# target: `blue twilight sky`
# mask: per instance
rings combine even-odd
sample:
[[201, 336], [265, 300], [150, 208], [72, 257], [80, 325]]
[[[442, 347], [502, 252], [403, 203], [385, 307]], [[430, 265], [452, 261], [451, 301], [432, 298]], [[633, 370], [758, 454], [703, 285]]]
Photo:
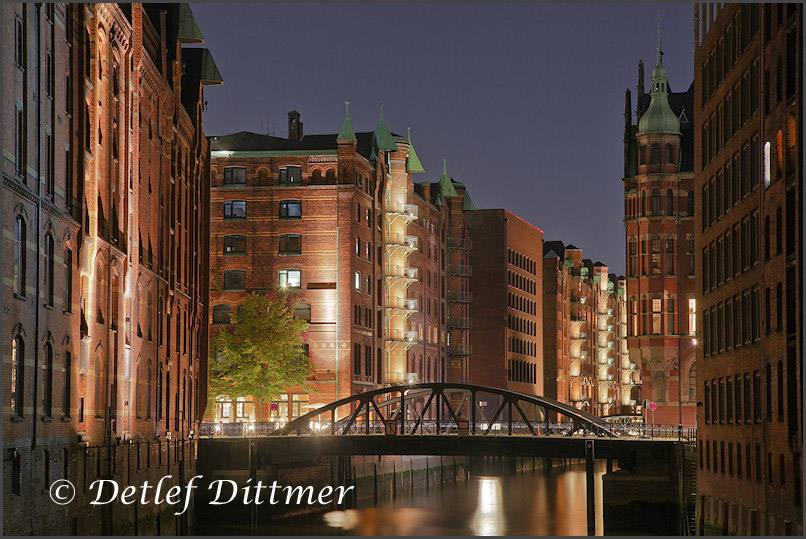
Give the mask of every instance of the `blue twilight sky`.
[[510, 4], [506, 5], [439, 3], [380, 4], [368, 3], [332, 4], [192, 4], [192, 9], [226, 84], [206, 89], [205, 133], [212, 136], [240, 131], [266, 132], [267, 118], [273, 135], [287, 135], [287, 111], [299, 110], [305, 133], [337, 133], [343, 120], [345, 99], [351, 99], [350, 113], [356, 132], [375, 129], [380, 102], [384, 102], [384, 115], [392, 131], [403, 135], [411, 125], [414, 146], [427, 172], [415, 176], [415, 181], [437, 181], [446, 158], [450, 175], [466, 183], [477, 208], [506, 208], [544, 230], [546, 240], [560, 240], [583, 248], [583, 256], [609, 265], [612, 271], [622, 274], [625, 268], [623, 216], [623, 130], [624, 90], [633, 90], [633, 115], [639, 58], [646, 63], [646, 88], [656, 54], [658, 8], [661, 13], [664, 59], [672, 91], [687, 90], [693, 75], [693, 5], [687, 3], [555, 4]]

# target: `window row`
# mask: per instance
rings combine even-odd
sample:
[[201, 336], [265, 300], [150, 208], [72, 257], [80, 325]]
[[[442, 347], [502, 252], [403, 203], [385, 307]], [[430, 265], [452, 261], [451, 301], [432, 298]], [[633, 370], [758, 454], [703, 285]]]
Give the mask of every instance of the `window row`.
[[508, 285], [515, 287], [527, 293], [534, 295], [536, 294], [536, 281], [523, 276], [516, 272], [508, 271], [507, 273], [508, 281]]
[[646, 298], [634, 299], [629, 300], [630, 334], [634, 336], [641, 335], [672, 335], [677, 333], [676, 323], [677, 315], [675, 309], [675, 296]]
[[703, 164], [703, 168], [715, 158], [719, 153], [754, 114], [759, 109], [759, 71], [757, 60], [744, 74], [733, 88], [732, 92], [727, 92], [723, 101], [716, 106], [714, 112], [703, 124], [701, 131], [701, 144]]
[[760, 339], [760, 305], [759, 288], [755, 286], [703, 311], [703, 351], [705, 357], [712, 356], [731, 349], [751, 344]]
[[[647, 200], [647, 190], [642, 190], [639, 195], [628, 197], [625, 201], [625, 215], [628, 219], [632, 219], [640, 217], [675, 216], [675, 201], [676, 197], [674, 192], [670, 189], [665, 190], [665, 193], [658, 189], [653, 189]], [[678, 209], [681, 216], [690, 216], [694, 214], [694, 196], [692, 192], [686, 194], [686, 213], [683, 213], [682, 209]]]
[[359, 202], [355, 202], [355, 218], [356, 222], [360, 224], [364, 224], [368, 227], [372, 228], [372, 222], [373, 213], [370, 208], [364, 208]]
[[354, 271], [354, 287], [355, 291], [364, 293], [368, 294], [372, 294], [372, 276], [363, 274], [359, 271]]
[[373, 350], [371, 345], [362, 345], [358, 343], [354, 343], [353, 348], [353, 375], [357, 377], [362, 377], [373, 380], [376, 383], [381, 383], [382, 371], [382, 352], [380, 348], [377, 349], [375, 358], [373, 358]]
[[508, 292], [507, 297], [507, 307], [532, 315], [536, 315], [536, 302], [514, 293]]
[[[300, 219], [302, 216], [302, 205], [300, 200], [294, 199], [286, 199], [279, 202], [278, 218], [282, 220], [289, 220]], [[229, 200], [224, 202], [224, 219], [233, 220], [246, 219], [247, 215], [247, 205], [245, 200]]]
[[[628, 241], [628, 277], [653, 275], [675, 275], [676, 248], [674, 235], [663, 238], [655, 236], [648, 239], [637, 240], [633, 239]], [[693, 251], [689, 251], [689, 274], [693, 274], [694, 269], [693, 262]], [[689, 243], [689, 249], [693, 249], [693, 237]], [[640, 244], [640, 253], [637, 251]]]
[[512, 336], [509, 340], [509, 351], [513, 353], [534, 357], [537, 357], [537, 345], [532, 341]]
[[[14, 244], [13, 249], [14, 255], [12, 270], [13, 288], [16, 295], [21, 298], [27, 297], [28, 250], [27, 243], [27, 226], [23, 215], [17, 215], [15, 222]], [[45, 306], [53, 306], [55, 301], [56, 261], [55, 242], [52, 233], [48, 232], [45, 236], [43, 283], [44, 301]], [[73, 257], [71, 248], [64, 249], [63, 272], [64, 297], [62, 299], [64, 312], [72, 312]]]
[[373, 318], [371, 309], [360, 305], [354, 305], [353, 321], [355, 325], [366, 327], [372, 329], [374, 320]]
[[508, 321], [507, 327], [512, 330], [529, 335], [536, 336], [536, 332], [537, 324], [533, 321], [529, 320], [510, 314], [507, 315]]
[[728, 24], [723, 34], [724, 38], [719, 40], [712, 49], [709, 56], [703, 61], [701, 70], [702, 92], [702, 106], [704, 107], [707, 102], [716, 91], [758, 33], [759, 27], [759, 4], [747, 4], [742, 6], [735, 15], [732, 23]]
[[521, 253], [512, 249], [508, 249], [508, 263], [520, 268], [536, 276], [537, 265], [536, 261]]
[[738, 275], [756, 265], [759, 261], [759, 211], [754, 211], [739, 221], [733, 227], [722, 234], [702, 250], [702, 286], [704, 294], [709, 292]]
[[354, 240], [354, 251], [356, 256], [360, 258], [364, 258], [368, 261], [372, 261], [374, 252], [373, 249], [373, 244], [356, 236]]
[[509, 359], [507, 369], [507, 379], [514, 382], [520, 382], [533, 384], [537, 383], [537, 368], [536, 364], [528, 361], [513, 359]]
[[638, 153], [638, 165], [653, 164], [660, 164], [664, 163], [677, 164], [678, 152], [673, 144], [668, 143], [662, 148], [660, 144], [655, 143], [648, 147], [644, 144], [640, 145]]
[[[230, 325], [232, 322], [232, 316], [233, 312], [231, 306], [226, 304], [220, 304], [213, 307], [212, 313], [213, 325]], [[311, 304], [301, 302], [295, 305], [293, 313], [294, 318], [311, 322]], [[237, 308], [237, 313], [241, 314], [240, 304]]]
[[[293, 186], [302, 185], [303, 179], [302, 168], [299, 166], [289, 166], [279, 168], [277, 175], [277, 185], [284, 186]], [[245, 167], [233, 166], [223, 168], [223, 186], [242, 185], [247, 185], [247, 171]], [[273, 181], [269, 179], [269, 173], [265, 168], [258, 171], [257, 175], [254, 179], [255, 185], [262, 186], [272, 185]], [[312, 184], [322, 183], [323, 178], [321, 169], [315, 169], [310, 172], [309, 181]], [[324, 179], [329, 183], [335, 182], [336, 178], [336, 172], [335, 168], [328, 168], [325, 172]]]
[[[754, 135], [748, 144], [746, 144], [730, 158], [720, 170], [704, 184], [701, 191], [702, 209], [702, 231], [706, 230], [724, 216], [733, 207], [754, 191], [762, 178], [759, 168], [759, 161], [762, 157], [758, 136]], [[768, 162], [765, 149], [764, 163], [766, 169]]]

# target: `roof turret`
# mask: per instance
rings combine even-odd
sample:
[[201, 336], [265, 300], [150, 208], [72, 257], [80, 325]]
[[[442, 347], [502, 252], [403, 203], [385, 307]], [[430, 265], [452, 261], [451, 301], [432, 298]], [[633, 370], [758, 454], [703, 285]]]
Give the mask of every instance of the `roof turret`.
[[380, 114], [379, 120], [376, 129], [374, 133], [375, 137], [375, 142], [379, 151], [396, 151], [397, 147], [391, 134], [391, 133], [384, 120], [383, 113], [383, 103], [381, 103]]
[[671, 109], [668, 99], [668, 82], [666, 70], [662, 64], [662, 58], [660, 24], [660, 20], [658, 16], [658, 30], [657, 63], [652, 72], [651, 81], [651, 98], [650, 105], [639, 120], [638, 135], [658, 133], [680, 134], [680, 121]]
[[409, 155], [407, 161], [407, 171], [410, 173], [416, 173], [425, 172], [423, 167], [417, 155], [411, 142], [410, 128], [409, 126], [408, 131]]
[[346, 109], [344, 121], [340, 131], [337, 137], [337, 143], [342, 142], [357, 142], [356, 136], [352, 126], [349, 114], [349, 105], [350, 101], [346, 99], [345, 104]]
[[446, 171], [446, 158], [443, 162], [443, 172], [439, 182], [440, 192], [443, 197], [454, 197], [458, 196], [458, 194]]

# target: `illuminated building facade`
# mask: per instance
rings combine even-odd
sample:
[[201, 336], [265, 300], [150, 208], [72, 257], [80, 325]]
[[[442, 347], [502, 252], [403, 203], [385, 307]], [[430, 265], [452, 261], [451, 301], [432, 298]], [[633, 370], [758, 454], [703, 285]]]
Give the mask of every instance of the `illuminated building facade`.
[[624, 184], [627, 263], [628, 346], [631, 362], [638, 365], [641, 373], [643, 402], [656, 402], [656, 411], [643, 410], [647, 423], [694, 426], [696, 401], [695, 324], [694, 255], [693, 118], [694, 113], [693, 86], [684, 92], [671, 92], [661, 57], [659, 29], [657, 60], [652, 72], [650, 95], [645, 94], [643, 62], [639, 62], [637, 106], [637, 125], [632, 122], [630, 90], [626, 94], [624, 147], [625, 151]]
[[[175, 4], [56, 4], [3, 4], [4, 49], [15, 53], [4, 74], [4, 111], [15, 120], [4, 122], [3, 147], [15, 149], [3, 162], [4, 222], [4, 326], [10, 330], [3, 342], [4, 372], [4, 534], [19, 534], [184, 533], [189, 521], [148, 506], [135, 513], [130, 505], [91, 506], [87, 486], [99, 476], [135, 482], [162, 476], [194, 473], [195, 436], [206, 401], [207, 323], [207, 206], [209, 198], [209, 147], [202, 128], [203, 105], [202, 86], [222, 82], [206, 49], [183, 50], [182, 44], [204, 42], [188, 6]], [[45, 491], [58, 478], [71, 480], [79, 492], [68, 508], [54, 505]]]
[[214, 282], [211, 292], [212, 326], [227, 325], [240, 300], [248, 293], [288, 293], [298, 315], [311, 323], [304, 339], [316, 372], [308, 382], [317, 392], [294, 388], [273, 402], [253, 402], [248, 396], [240, 403], [223, 399], [206, 417], [222, 422], [285, 421], [302, 415], [314, 407], [375, 388], [412, 381], [444, 381], [447, 376], [447, 233], [449, 204], [436, 183], [414, 184], [411, 175], [424, 171], [408, 137], [392, 135], [381, 115], [375, 131], [355, 133], [348, 113], [338, 134], [304, 135], [297, 111], [289, 113], [288, 139], [245, 132], [212, 138], [213, 176], [212, 191], [211, 260]]
[[572, 245], [565, 246], [561, 241], [547, 241], [543, 247], [543, 330], [544, 395], [600, 416], [627, 416], [635, 414], [640, 396], [640, 381], [635, 364], [630, 361], [626, 337], [626, 279], [608, 273], [608, 267], [601, 263], [581, 258], [581, 250]]
[[695, 158], [697, 281], [698, 322], [702, 328], [702, 345], [697, 348], [698, 447], [699, 453], [698, 496], [699, 533], [707, 534], [764, 535], [803, 535], [802, 448], [803, 427], [802, 360], [802, 195], [803, 5], [791, 4], [695, 4]]

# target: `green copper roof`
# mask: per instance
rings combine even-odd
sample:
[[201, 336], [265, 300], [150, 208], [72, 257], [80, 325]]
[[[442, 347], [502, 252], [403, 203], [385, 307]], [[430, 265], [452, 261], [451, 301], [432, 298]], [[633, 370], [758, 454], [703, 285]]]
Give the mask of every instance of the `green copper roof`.
[[454, 186], [447, 174], [446, 167], [446, 160], [444, 160], [443, 172], [439, 182], [440, 192], [444, 197], [454, 197], [458, 196]]
[[668, 99], [668, 81], [666, 71], [662, 64], [660, 28], [659, 24], [658, 32], [657, 63], [652, 72], [651, 80], [652, 88], [650, 105], [639, 121], [638, 135], [663, 133], [668, 134], [680, 134], [680, 121], [670, 107]]
[[377, 147], [381, 151], [396, 151], [397, 147], [391, 134], [391, 133], [386, 124], [383, 117], [383, 104], [381, 104], [381, 109], [378, 124], [374, 133]]
[[[196, 49], [201, 51], [200, 64], [200, 82], [204, 85], [212, 85], [223, 84], [223, 79], [219, 71], [211, 54], [208, 49], [204, 48], [205, 49]], [[185, 49], [189, 51], [194, 49]]]
[[476, 208], [467, 191], [466, 190], [464, 194], [463, 205], [463, 211], [474, 211], [477, 209]]
[[356, 136], [352, 126], [349, 114], [349, 99], [345, 103], [346, 109], [344, 121], [340, 131], [337, 137], [337, 142], [357, 142]]
[[408, 131], [409, 154], [407, 162], [407, 169], [409, 173], [418, 173], [425, 172], [423, 167], [417, 155], [411, 142], [410, 129], [409, 126]]
[[180, 43], [204, 43], [204, 38], [197, 23], [190, 7], [185, 3], [180, 3], [179, 8], [178, 35], [177, 38]]

